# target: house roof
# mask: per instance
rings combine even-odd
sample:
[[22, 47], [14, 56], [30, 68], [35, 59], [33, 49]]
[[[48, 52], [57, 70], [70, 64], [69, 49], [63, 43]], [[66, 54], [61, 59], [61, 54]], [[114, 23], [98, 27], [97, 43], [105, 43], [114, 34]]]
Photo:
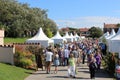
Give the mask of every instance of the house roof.
[[118, 24], [104, 24], [104, 28], [118, 28], [117, 25]]
[[69, 28], [67, 27], [65, 28], [61, 28], [62, 31], [69, 31]]
[[80, 30], [79, 28], [80, 32], [85, 32], [89, 31], [89, 28], [80, 28]]

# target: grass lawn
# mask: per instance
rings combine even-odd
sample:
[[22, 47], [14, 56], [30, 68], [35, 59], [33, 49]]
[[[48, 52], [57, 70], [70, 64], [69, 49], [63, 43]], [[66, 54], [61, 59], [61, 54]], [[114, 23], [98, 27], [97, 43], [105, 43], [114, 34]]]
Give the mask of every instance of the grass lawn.
[[5, 44], [10, 43], [23, 43], [29, 38], [4, 38], [4, 42]]
[[31, 72], [34, 72], [32, 70], [28, 70], [21, 68], [13, 66], [6, 64], [0, 63], [0, 80], [24, 80], [26, 76], [27, 78], [28, 74], [29, 76]]

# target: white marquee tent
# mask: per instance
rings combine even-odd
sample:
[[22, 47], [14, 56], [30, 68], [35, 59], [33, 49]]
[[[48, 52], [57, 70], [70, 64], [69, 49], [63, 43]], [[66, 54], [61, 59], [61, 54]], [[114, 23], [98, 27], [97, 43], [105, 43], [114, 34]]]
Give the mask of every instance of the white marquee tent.
[[69, 35], [67, 31], [66, 33], [63, 37], [68, 41], [66, 42], [72, 42], [73, 41], [71, 37]]
[[57, 44], [67, 42], [67, 40], [60, 35], [59, 31], [57, 31], [56, 35], [50, 39], [54, 40], [54, 44]]
[[100, 40], [104, 37], [106, 36], [107, 32], [103, 34], [100, 38]]
[[42, 28], [40, 28], [36, 35], [33, 37], [27, 40], [26, 39], [26, 43], [40, 43], [42, 46], [47, 47], [54, 44], [54, 41], [48, 38], [43, 31]]
[[74, 36], [78, 38], [79, 38], [78, 34], [76, 33]]
[[73, 36], [77, 39], [76, 40], [77, 42], [80, 38], [77, 33]]
[[108, 31], [107, 31], [105, 35], [103, 36], [106, 38], [110, 36], [108, 35], [110, 35]]
[[75, 38], [71, 32], [70, 35], [72, 42], [75, 41]]
[[111, 46], [111, 52], [120, 52], [120, 27], [117, 33], [114, 37], [110, 39], [110, 44], [111, 42], [110, 46], [111, 44], [110, 48]]
[[116, 35], [115, 31], [113, 30], [115, 29], [112, 29], [111, 34], [106, 38], [108, 43], [109, 51], [111, 51], [111, 45], [112, 47], [110, 40], [110, 39]]
[[81, 39], [85, 39], [85, 36], [80, 36]]
[[105, 40], [108, 36], [109, 38], [109, 32], [108, 31], [105, 33], [99, 38], [100, 42], [102, 42], [102, 39], [105, 38]]
[[108, 40], [116, 35], [115, 31], [114, 30], [113, 28], [110, 34], [106, 39]]

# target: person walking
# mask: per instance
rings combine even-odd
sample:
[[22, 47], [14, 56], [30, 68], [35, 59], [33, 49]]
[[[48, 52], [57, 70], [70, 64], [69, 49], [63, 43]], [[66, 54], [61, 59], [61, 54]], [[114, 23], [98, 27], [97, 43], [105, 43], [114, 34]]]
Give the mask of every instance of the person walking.
[[75, 75], [76, 75], [75, 70], [76, 67], [74, 66], [76, 66], [75, 63], [74, 55], [71, 53], [70, 52], [70, 56], [68, 62], [68, 77], [71, 77], [76, 78]]
[[67, 66], [68, 65], [68, 61], [70, 52], [70, 50], [69, 50], [66, 48], [65, 48], [63, 53], [64, 57], [64, 66]]
[[77, 65], [79, 56], [79, 51], [78, 53], [77, 48], [74, 48], [72, 52], [71, 52], [74, 56], [76, 66]]
[[52, 61], [53, 53], [51, 49], [47, 49], [45, 56], [46, 56], [46, 73], [49, 74], [50, 72], [51, 65]]
[[95, 62], [96, 64], [96, 59], [94, 57], [93, 53], [91, 53], [88, 59], [88, 65], [90, 73], [90, 77], [91, 79], [95, 79], [95, 71], [96, 67]]
[[60, 64], [59, 61], [59, 56], [57, 52], [55, 52], [54, 59], [53, 63], [54, 62], [55, 69], [54, 73], [57, 73], [58, 71], [58, 65]]
[[102, 57], [99, 49], [96, 51], [95, 58], [96, 58], [97, 70], [99, 70], [100, 69]]
[[63, 48], [59, 48], [58, 50], [59, 60], [60, 64], [58, 65], [63, 66], [64, 64], [64, 57], [63, 52]]
[[87, 50], [85, 48], [82, 52], [82, 64], [84, 64], [85, 63], [86, 53]]

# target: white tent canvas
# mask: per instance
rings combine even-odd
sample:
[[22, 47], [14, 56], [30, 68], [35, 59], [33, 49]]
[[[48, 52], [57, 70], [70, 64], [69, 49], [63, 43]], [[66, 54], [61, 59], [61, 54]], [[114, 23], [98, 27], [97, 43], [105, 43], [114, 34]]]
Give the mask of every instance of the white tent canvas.
[[85, 39], [85, 36], [80, 36], [81, 39]]
[[111, 48], [111, 52], [119, 52], [120, 50], [120, 27], [117, 33], [114, 37], [110, 39], [110, 44], [111, 42], [110, 46]]
[[111, 44], [110, 39], [116, 35], [115, 31], [113, 30], [115, 29], [112, 29], [111, 34], [106, 38], [108, 43], [109, 51], [111, 51]]
[[75, 38], [71, 32], [70, 35], [72, 42], [75, 41]]
[[117, 34], [115, 32], [113, 28], [110, 34], [106, 39], [108, 40]]
[[102, 39], [105, 38], [105, 37], [107, 33], [104, 33], [99, 39], [100, 42], [102, 42]]
[[72, 38], [69, 36], [68, 32], [66, 32], [65, 36], [63, 36], [67, 41], [68, 42], [72, 42]]
[[49, 39], [44, 33], [42, 29], [43, 28], [40, 28], [36, 35], [33, 37], [27, 40], [26, 39], [26, 43], [40, 43], [42, 46], [47, 47], [51, 44], [54, 44], [53, 40]]
[[59, 31], [57, 31], [56, 35], [50, 39], [54, 40], [54, 44], [57, 44], [67, 42], [67, 40], [60, 35]]
[[78, 38], [79, 38], [78, 34], [76, 33], [74, 36]]
[[108, 36], [110, 35], [108, 31], [104, 36], [106, 37], [104, 38], [110, 37]]
[[75, 41], [78, 41], [80, 38], [77, 33], [73, 36], [75, 37]]
[[108, 44], [108, 49], [110, 53], [111, 50], [111, 44], [110, 39], [116, 35], [115, 31], [114, 30], [113, 28], [110, 34], [106, 39]]

